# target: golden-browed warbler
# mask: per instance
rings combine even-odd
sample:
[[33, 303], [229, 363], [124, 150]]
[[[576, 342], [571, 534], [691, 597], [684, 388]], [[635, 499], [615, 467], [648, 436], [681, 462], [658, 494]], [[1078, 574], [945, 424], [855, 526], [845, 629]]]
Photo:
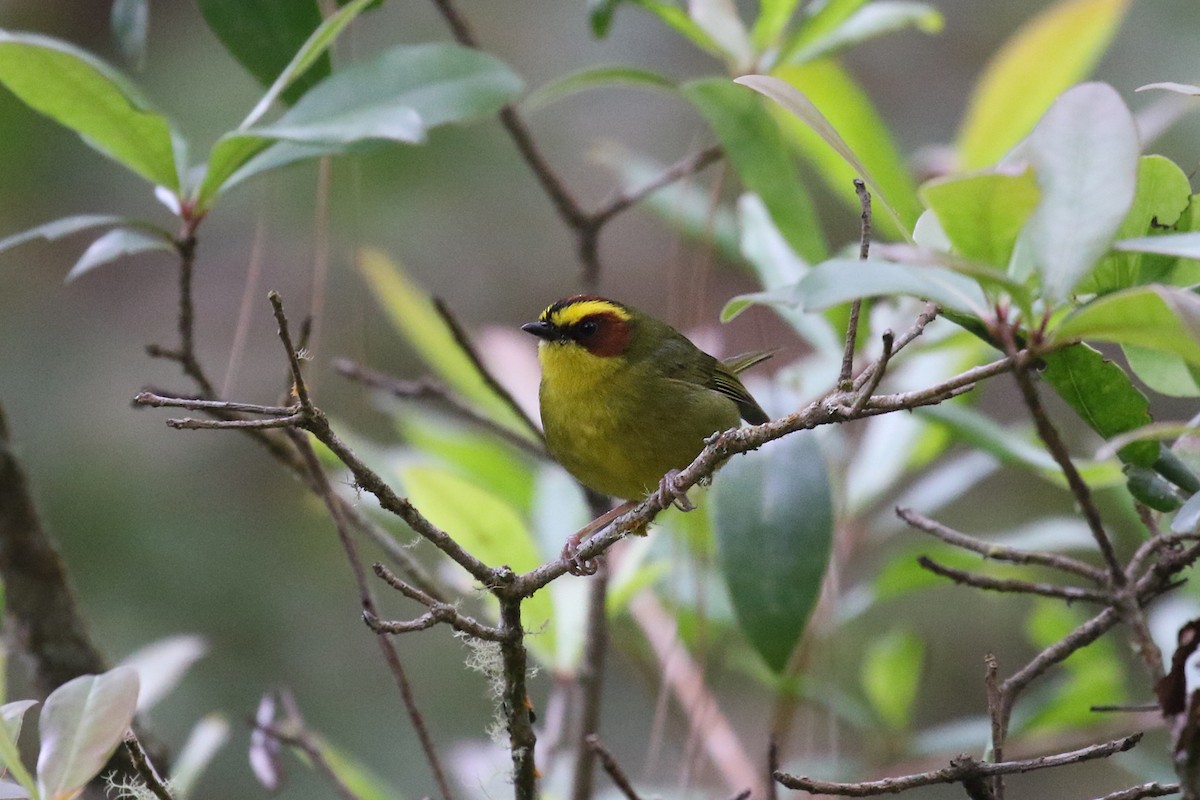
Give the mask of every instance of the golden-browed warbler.
[[737, 378], [737, 373], [769, 357], [768, 353], [749, 354], [723, 362], [704, 352], [670, 326], [630, 306], [594, 295], [576, 295], [560, 300], [544, 310], [537, 321], [523, 325], [521, 329], [539, 338], [538, 356], [541, 365], [540, 408], [547, 446], [551, 454], [580, 482], [599, 493], [627, 500], [640, 500], [656, 489], [664, 492], [664, 502], [676, 500], [686, 508], [686, 497], [676, 497], [668, 481], [700, 453], [707, 437], [738, 425], [740, 418], [757, 425], [770, 419]]

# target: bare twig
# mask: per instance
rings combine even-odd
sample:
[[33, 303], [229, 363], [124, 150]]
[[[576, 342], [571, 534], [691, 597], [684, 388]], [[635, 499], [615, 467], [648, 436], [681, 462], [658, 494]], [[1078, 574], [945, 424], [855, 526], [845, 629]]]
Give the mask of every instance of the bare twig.
[[858, 416], [865, 409], [873, 394], [878, 387], [886, 372], [886, 367], [892, 356], [894, 336], [891, 330], [887, 330], [882, 334], [883, 352], [867, 382], [859, 391], [858, 399], [854, 403], [851, 410], [851, 416]]
[[[590, 739], [598, 733], [603, 695], [603, 682], [607, 650], [609, 645], [607, 607], [609, 570], [602, 559], [589, 586], [587, 628], [585, 649], [578, 677], [581, 697], [580, 724], [580, 737], [576, 750], [575, 770], [573, 775], [572, 800], [588, 800], [592, 794], [595, 750]], [[594, 511], [601, 505], [593, 504]]]
[[377, 562], [373, 566], [374, 573], [406, 596], [426, 606], [430, 612], [409, 623], [384, 621], [364, 611], [364, 618], [369, 627], [379, 633], [389, 633], [393, 634], [425, 629], [439, 623], [447, 623], [456, 630], [486, 641], [500, 641], [504, 634], [500, 629], [479, 622], [473, 618], [460, 612], [455, 605], [438, 601], [427, 593], [405, 582], [389, 570], [382, 564]]
[[617, 787], [628, 800], [641, 800], [629, 779], [611, 754], [605, 747], [598, 736], [594, 734], [585, 736], [585, 741], [593, 753], [598, 756], [605, 771]]
[[263, 430], [289, 428], [296, 426], [304, 420], [304, 414], [298, 413], [291, 416], [257, 420], [251, 419], [242, 419], [220, 420], [188, 418], [172, 418], [167, 420], [167, 426], [179, 430], [200, 430], [204, 429], [217, 430], [227, 429], [238, 430]]
[[143, 780], [147, 788], [160, 800], [174, 800], [169, 788], [159, 775], [142, 746], [134, 732], [130, 730], [126, 734], [124, 742], [137, 773]]
[[590, 224], [598, 230], [613, 217], [635, 205], [654, 192], [704, 169], [719, 160], [724, 153], [719, 146], [712, 146], [686, 157], [666, 168], [658, 175], [649, 181], [631, 189], [618, 189], [596, 210], [589, 215]]
[[200, 220], [192, 218], [184, 221], [174, 244], [179, 257], [179, 305], [177, 319], [177, 329], [179, 337], [179, 347], [175, 350], [152, 344], [145, 349], [151, 357], [170, 359], [177, 362], [185, 373], [195, 382], [204, 396], [212, 398], [216, 396], [215, 388], [200, 365], [195, 352], [194, 325], [194, 307], [192, 297], [193, 275], [197, 242], [195, 235], [196, 228]]
[[[838, 383], [839, 388], [846, 391], [854, 387], [851, 378], [853, 370], [853, 361], [862, 303], [861, 299], [856, 299], [851, 304], [845, 339], [845, 345]], [[871, 237], [872, 222], [871, 215], [871, 197], [862, 179], [855, 178], [853, 183], [861, 205], [860, 260], [868, 259]], [[885, 361], [880, 364], [878, 370], [881, 374]]]
[[500, 596], [501, 629], [504, 637], [500, 644], [504, 684], [502, 697], [507, 720], [510, 750], [513, 763], [513, 780], [516, 800], [535, 800], [538, 796], [535, 757], [536, 736], [532, 724], [531, 710], [527, 690], [527, 653], [524, 643], [524, 631], [521, 620], [521, 606], [524, 598], [512, 596]]
[[134, 397], [133, 402], [140, 406], [178, 408], [190, 410], [217, 411], [228, 414], [235, 413], [246, 413], [272, 417], [294, 416], [299, 409], [296, 405], [282, 406], [272, 406], [256, 404], [232, 402], [199, 398], [173, 397], [163, 396], [151, 391], [142, 391]]
[[288, 730], [271, 724], [255, 723], [254, 727], [278, 742], [302, 751], [314, 768], [318, 772], [329, 782], [338, 797], [342, 800], [360, 800], [359, 796], [344, 782], [329, 762], [323, 749], [303, 725], [303, 720], [291, 719], [288, 723]]
[[1023, 550], [994, 544], [965, 535], [908, 508], [897, 507], [896, 514], [912, 527], [928, 533], [951, 545], [978, 553], [986, 558], [1017, 564], [1028, 564], [1053, 568], [1089, 579], [1101, 585], [1105, 583], [1105, 572], [1090, 565], [1067, 556], [1055, 553]]
[[341, 375], [364, 385], [387, 392], [398, 399], [429, 402], [450, 412], [456, 417], [464, 420], [494, 435], [513, 447], [531, 455], [541, 458], [547, 458], [545, 448], [505, 427], [499, 425], [462, 401], [445, 387], [429, 379], [411, 381], [401, 380], [377, 371], [363, 367], [347, 359], [336, 359], [333, 366]]
[[922, 568], [961, 584], [992, 591], [1030, 594], [1067, 600], [1069, 602], [1082, 601], [1106, 604], [1113, 602], [1113, 598], [1105, 592], [1077, 587], [1066, 586], [1012, 579], [1001, 579], [960, 570], [942, 565], [925, 556], [920, 556], [917, 560]]
[[1140, 800], [1140, 798], [1159, 797], [1174, 795], [1180, 793], [1180, 785], [1176, 783], [1165, 783], [1151, 782], [1121, 790], [1105, 795], [1095, 800]]
[[920, 787], [943, 783], [961, 783], [973, 778], [986, 778], [991, 776], [1022, 773], [1103, 758], [1131, 749], [1139, 742], [1143, 734], [1136, 733], [1126, 737], [1064, 753], [1036, 758], [994, 763], [978, 761], [968, 755], [961, 755], [951, 761], [950, 766], [936, 771], [856, 783], [840, 783], [820, 781], [778, 772], [774, 777], [787, 788], [804, 790], [810, 793], [857, 797], [862, 797], [901, 792]]

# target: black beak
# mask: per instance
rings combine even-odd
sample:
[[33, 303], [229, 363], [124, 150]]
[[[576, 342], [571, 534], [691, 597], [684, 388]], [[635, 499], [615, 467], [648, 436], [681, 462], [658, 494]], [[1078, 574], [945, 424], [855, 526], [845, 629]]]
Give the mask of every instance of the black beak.
[[529, 322], [521, 326], [522, 330], [537, 337], [548, 341], [557, 338], [558, 334], [557, 328], [545, 321]]

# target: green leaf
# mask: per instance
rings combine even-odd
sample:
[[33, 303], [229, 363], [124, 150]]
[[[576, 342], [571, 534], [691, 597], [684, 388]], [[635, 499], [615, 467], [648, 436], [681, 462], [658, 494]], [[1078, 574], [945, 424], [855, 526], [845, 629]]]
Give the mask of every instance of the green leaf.
[[533, 441], [535, 436], [520, 417], [493, 390], [481, 376], [470, 358], [465, 354], [429, 297], [399, 267], [380, 251], [372, 249], [361, 249], [358, 254], [358, 267], [377, 300], [398, 332], [402, 334], [431, 371], [462, 397], [477, 407], [493, 421]]
[[1127, 344], [1122, 347], [1131, 370], [1140, 380], [1157, 393], [1172, 397], [1200, 397], [1200, 375], [1197, 368], [1191, 367], [1182, 357]]
[[731, 461], [715, 478], [711, 494], [711, 515], [717, 539], [718, 564], [726, 582], [742, 631], [767, 664], [777, 673], [783, 670], [803, 634], [809, 616], [816, 603], [830, 555], [834, 521], [833, 507], [824, 459], [812, 434], [800, 433], [770, 443], [754, 454]]
[[859, 158], [829, 121], [809, 98], [789, 83], [773, 76], [757, 75], [746, 75], [735, 79], [735, 83], [747, 86], [773, 100], [808, 126], [846, 162], [871, 190], [876, 204], [881, 207], [891, 217], [897, 229], [910, 239], [907, 227], [882, 187]]
[[754, 49], [748, 32], [738, 13], [734, 0], [688, 0], [688, 15], [692, 20], [723, 53], [735, 71], [743, 71], [749, 69], [754, 57]]
[[124, 57], [140, 67], [145, 59], [149, 20], [148, 0], [114, 0], [110, 14], [110, 26], [119, 49]]
[[[1089, 426], [1105, 440], [1151, 423], [1148, 399], [1134, 385], [1123, 369], [1086, 344], [1080, 344], [1044, 355], [1046, 365], [1042, 375], [1054, 389]], [[1127, 445], [1118, 452], [1123, 461], [1149, 467], [1158, 459], [1159, 449], [1157, 442], [1142, 441]]]
[[173, 761], [170, 776], [170, 783], [173, 795], [178, 800], [189, 800], [196, 783], [215, 755], [229, 740], [230, 723], [222, 714], [213, 712], [202, 717], [195, 725]]
[[328, 49], [340, 34], [373, 0], [353, 0], [325, 19], [311, 33], [272, 83], [265, 94], [238, 128], [243, 130], [254, 125], [283, 93], [311, 68], [325, 57]]
[[756, 50], [761, 51], [774, 43], [785, 31], [791, 18], [801, 0], [759, 0], [759, 12], [751, 31], [751, 37], [753, 45]]
[[638, 88], [659, 91], [676, 92], [675, 83], [658, 72], [624, 65], [603, 65], [583, 69], [563, 76], [541, 87], [524, 98], [521, 104], [525, 111], [532, 112], [572, 95], [595, 88], [612, 87]]
[[723, 51], [689, 15], [669, 0], [588, 0], [588, 5], [591, 24], [594, 35], [599, 38], [605, 37], [610, 29], [613, 15], [617, 7], [624, 4], [634, 5], [649, 12], [704, 51], [719, 58], [724, 56]]
[[966, 170], [992, 165], [1028, 134], [1036, 122], [1061, 92], [1086, 77], [1107, 47], [1129, 4], [1128, 0], [1060, 0], [1032, 19], [1012, 36], [992, 59], [976, 85], [958, 139], [957, 148], [961, 165]]
[[[199, 8], [206, 22], [230, 54], [264, 87], [269, 87], [290, 63], [293, 57], [323, 21], [317, 0], [199, 0]], [[297, 101], [306, 91], [332, 71], [328, 53], [321, 53], [279, 96], [289, 105]]]
[[712, 78], [689, 83], [682, 87], [685, 96], [694, 103], [710, 124], [746, 189], [759, 195], [780, 231], [793, 249], [802, 257], [810, 261], [821, 260], [827, 251], [815, 209], [802, 183], [776, 125], [758, 98], [722, 78]]
[[37, 787], [35, 781], [23, 764], [18, 747], [19, 736], [24, 713], [37, 701], [17, 701], [0, 707], [0, 715], [3, 719], [3, 723], [0, 727], [0, 770], [7, 770], [26, 792], [31, 797], [37, 797]]
[[1171, 531], [1176, 534], [1187, 535], [1194, 534], [1200, 531], [1200, 493], [1196, 493], [1178, 509], [1171, 523]]
[[987, 315], [988, 302], [977, 282], [959, 273], [940, 267], [897, 263], [875, 259], [860, 260], [843, 258], [828, 260], [816, 266], [795, 286], [777, 295], [778, 299], [788, 301], [810, 311], [823, 309], [862, 298], [896, 295], [909, 295], [932, 301], [949, 309], [979, 317]]
[[147, 233], [136, 229], [116, 228], [105, 233], [91, 244], [68, 273], [64, 282], [69, 283], [95, 268], [112, 262], [125, 256], [145, 252], [159, 251], [175, 253], [176, 249], [170, 237], [160, 233]]
[[876, 0], [857, 10], [824, 36], [789, 51], [781, 62], [788, 64], [799, 64], [836, 54], [857, 44], [909, 28], [914, 28], [928, 34], [939, 34], [944, 24], [943, 17], [937, 9], [925, 3], [908, 0]]
[[847, 19], [854, 15], [868, 0], [823, 0], [820, 2], [808, 3], [803, 12], [803, 19], [792, 39], [782, 47], [777, 63], [785, 63], [789, 58], [791, 53], [805, 47], [831, 34]]
[[[776, 68], [772, 74], [802, 92], [824, 115], [829, 125], [843, 140], [847, 149], [861, 160], [861, 170], [868, 170], [874, 182], [874, 189], [894, 205], [902, 227], [888, 214], [876, 215], [875, 224], [893, 238], [906, 238], [921, 212], [914, 183], [905, 158], [897, 147], [887, 126], [867, 94], [846, 69], [833, 59], [823, 59], [802, 65]], [[773, 103], [773, 113], [788, 143], [810, 162], [835, 195], [843, 200], [849, 208], [858, 210], [861, 205], [851, 181], [863, 175], [828, 137], [801, 118]]]
[[10, 236], [0, 240], [0, 252], [40, 238], [51, 241], [91, 228], [131, 224], [132, 220], [114, 215], [88, 214], [62, 218]]
[[137, 709], [141, 714], [151, 709], [161, 700], [173, 691], [193, 664], [207, 653], [207, 644], [202, 636], [191, 634], [178, 634], [155, 641], [123, 659], [120, 665], [134, 669], [138, 673], [140, 687]]
[[903, 730], [910, 724], [916, 701], [924, 653], [923, 643], [919, 637], [910, 631], [890, 630], [873, 640], [865, 653], [861, 669], [861, 680], [864, 691], [880, 719], [892, 730]]
[[1200, 366], [1200, 297], [1188, 291], [1163, 286], [1153, 285], [1130, 289], [1103, 296], [1067, 315], [1051, 333], [1052, 341], [1065, 342], [1079, 339], [1115, 342], [1122, 345], [1131, 344], [1162, 353], [1173, 354], [1194, 365]]
[[68, 44], [48, 37], [0, 31], [0, 82], [27, 105], [77, 133], [88, 145], [146, 179], [178, 194], [181, 180], [176, 165], [176, 135], [166, 118], [153, 110], [138, 90], [114, 68], [91, 55]]
[[137, 671], [127, 667], [118, 667], [100, 675], [85, 675], [61, 685], [45, 700], [39, 723], [41, 744], [37, 766], [39, 792], [43, 800], [67, 800], [100, 772], [130, 726], [136, 708], [139, 686]]
[[[1170, 160], [1158, 155], [1149, 155], [1139, 159], [1137, 186], [1132, 206], [1116, 232], [1115, 250], [1125, 240], [1141, 237], [1153, 238], [1176, 224], [1190, 204], [1191, 192], [1187, 175]], [[1091, 276], [1080, 284], [1080, 293], [1105, 293], [1161, 280], [1175, 264], [1174, 253], [1154, 255], [1122, 250], [1106, 256]], [[1195, 249], [1200, 257], [1200, 245]]]
[[1007, 267], [1020, 232], [1041, 197], [1032, 172], [1026, 171], [1017, 175], [988, 172], [941, 178], [925, 183], [920, 190], [921, 197], [929, 208], [937, 215], [937, 219], [956, 252], [967, 258], [1003, 269]]
[[1103, 83], [1088, 83], [1070, 89], [1057, 100], [1030, 135], [1024, 151], [1036, 173], [1042, 198], [1025, 228], [1047, 298], [1052, 303], [1064, 302], [1110, 247], [1116, 233], [1132, 205], [1137, 183], [1139, 142], [1136, 122], [1115, 89]]
[[1200, 260], [1200, 233], [1190, 232], [1184, 233], [1167, 234], [1120, 240], [1113, 243], [1113, 249], [1122, 252], [1129, 252], [1152, 253], [1196, 260]]
[[355, 757], [327, 742], [322, 736], [312, 736], [313, 744], [322, 755], [331, 772], [337, 777], [339, 783], [348, 790], [349, 795], [360, 800], [400, 800], [404, 795]]
[[[519, 573], [534, 569], [542, 562], [533, 536], [516, 509], [495, 495], [480, 487], [474, 482], [440, 467], [410, 465], [399, 470], [400, 480], [409, 500], [434, 524], [451, 534], [460, 545], [485, 563], [494, 566], [506, 565]], [[522, 622], [527, 631], [538, 634], [527, 639], [530, 649], [545, 663], [554, 663], [556, 643], [551, 596], [550, 592], [538, 592], [522, 604]]]
[[[452, 44], [437, 43], [392, 48], [367, 61], [340, 70], [312, 89], [274, 123], [228, 134], [215, 145], [198, 197], [198, 205], [205, 208], [218, 193], [255, 174], [297, 159], [345, 153], [347, 145], [372, 139], [412, 143], [423, 142], [427, 128], [464, 122], [494, 113], [521, 92], [522, 82], [506, 65], [486, 53]], [[272, 140], [283, 140], [293, 146], [286, 152], [295, 157], [283, 160], [268, 158], [266, 151]], [[257, 167], [248, 162], [259, 156]]]

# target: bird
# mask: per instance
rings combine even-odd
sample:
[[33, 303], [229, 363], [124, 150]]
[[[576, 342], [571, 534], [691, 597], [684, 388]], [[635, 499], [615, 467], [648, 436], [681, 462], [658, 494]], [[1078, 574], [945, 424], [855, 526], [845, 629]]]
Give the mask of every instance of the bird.
[[751, 424], [767, 423], [770, 418], [740, 381], [736, 374], [770, 357], [770, 352], [751, 353], [724, 361], [707, 354], [669, 325], [629, 305], [597, 295], [578, 294], [556, 301], [521, 329], [537, 338], [541, 377], [539, 396], [542, 423], [548, 452], [580, 483], [600, 494], [628, 501], [640, 501], [656, 490], [664, 502], [689, 510], [694, 507], [674, 485], [675, 475], [695, 459], [711, 435], [737, 426], [742, 418]]

